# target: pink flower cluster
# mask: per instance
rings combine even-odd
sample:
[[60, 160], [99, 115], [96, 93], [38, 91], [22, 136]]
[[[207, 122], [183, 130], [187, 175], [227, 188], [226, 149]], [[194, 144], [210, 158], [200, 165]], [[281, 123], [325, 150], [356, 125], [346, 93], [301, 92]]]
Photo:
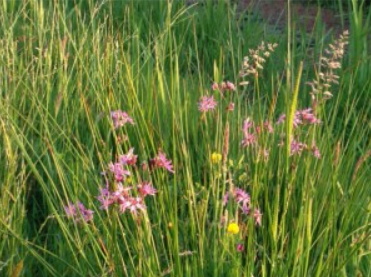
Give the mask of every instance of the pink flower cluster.
[[204, 112], [206, 112], [210, 110], [214, 110], [216, 108], [217, 104], [216, 99], [215, 101], [214, 96], [202, 96], [198, 104], [199, 111]]
[[[100, 189], [100, 194], [97, 198], [101, 205], [101, 209], [107, 210], [112, 205], [118, 206], [121, 213], [128, 211], [136, 215], [140, 211], [144, 211], [146, 207], [144, 200], [146, 196], [153, 196], [158, 192], [150, 183], [145, 181], [140, 183], [135, 186], [124, 186], [123, 183], [131, 174], [128, 168], [130, 166], [136, 168], [137, 159], [137, 155], [134, 155], [134, 150], [132, 147], [127, 154], [119, 156], [118, 162], [112, 163], [109, 164], [109, 170], [113, 177], [113, 185], [110, 187], [117, 187], [114, 189], [110, 188], [108, 181], [105, 187]], [[161, 150], [156, 157], [150, 160], [151, 169], [159, 168], [163, 168], [174, 174], [172, 162], [166, 158], [166, 156]], [[142, 169], [146, 169], [146, 167], [142, 167]]]
[[301, 154], [303, 150], [307, 149], [307, 144], [300, 142], [299, 142], [294, 139], [291, 140], [290, 151], [291, 151], [290, 154], [291, 156], [297, 154]]
[[243, 131], [243, 141], [242, 139], [241, 144], [243, 147], [247, 147], [255, 145], [257, 140], [258, 135], [260, 135], [262, 131], [263, 130], [267, 131], [269, 133], [273, 133], [273, 128], [270, 122], [266, 120], [263, 124], [263, 128], [259, 126], [258, 126], [254, 128], [254, 122], [249, 118], [248, 118], [244, 120], [242, 129]]
[[250, 118], [248, 118], [244, 120], [243, 125], [243, 129], [242, 127], [243, 133], [243, 141], [242, 139], [241, 144], [243, 147], [247, 147], [255, 144], [256, 138], [255, 134], [252, 132], [250, 131], [253, 130], [253, 125], [254, 125]]
[[224, 81], [219, 85], [218, 83], [214, 82], [211, 87], [213, 91], [219, 90], [222, 94], [226, 91], [236, 91], [236, 89], [235, 85], [231, 82], [230, 81], [224, 82]]
[[314, 141], [311, 148], [312, 153], [314, 156], [315, 157], [318, 159], [321, 159], [321, 154], [318, 148], [315, 143]]
[[[198, 102], [198, 108], [200, 112], [204, 113], [206, 112], [215, 110], [218, 104], [219, 103], [215, 100], [214, 95], [210, 95], [212, 96], [202, 96]], [[211, 85], [211, 89], [214, 91], [219, 91], [223, 100], [224, 97], [224, 92], [229, 91], [229, 92], [236, 91], [236, 87], [235, 86], [232, 82], [228, 81], [227, 82], [223, 82], [219, 84], [215, 82]], [[227, 104], [226, 109], [227, 112], [232, 112], [234, 109], [235, 105], [232, 100]]]
[[[108, 163], [108, 170], [102, 173], [106, 180], [106, 185], [104, 188], [100, 188], [100, 193], [97, 198], [101, 205], [99, 209], [108, 210], [110, 206], [116, 206], [121, 213], [128, 211], [137, 216], [138, 211], [146, 211], [146, 206], [144, 200], [147, 196], [154, 196], [157, 192], [150, 182], [144, 181], [132, 186], [123, 185], [131, 174], [130, 167], [135, 170], [137, 167], [138, 156], [134, 154], [134, 148], [130, 148], [126, 154], [120, 155], [116, 161]], [[69, 204], [64, 207], [67, 217], [71, 217], [78, 221], [80, 220], [80, 214], [86, 222], [93, 220], [93, 211], [86, 209], [82, 203], [78, 201], [77, 205]], [[163, 168], [174, 174], [172, 162], [166, 158], [166, 155], [160, 151], [157, 156], [150, 160], [151, 169], [159, 168]], [[134, 124], [133, 119], [126, 113], [119, 110], [110, 113], [115, 127], [118, 128], [128, 123]], [[146, 163], [142, 163], [142, 170], [147, 170]]]
[[[241, 210], [243, 214], [248, 216], [251, 215], [251, 198], [249, 194], [245, 191], [242, 189], [238, 188], [234, 188], [231, 194], [235, 203], [236, 203]], [[255, 208], [253, 213], [252, 216], [254, 217], [256, 225], [261, 226], [262, 222], [262, 214], [259, 209]], [[230, 194], [228, 191], [224, 196], [223, 201], [223, 205], [225, 206], [227, 205], [229, 201]]]
[[125, 180], [127, 176], [130, 176], [131, 174], [129, 170], [127, 168], [126, 170], [125, 164], [120, 163], [122, 162], [118, 162], [112, 163], [111, 161], [108, 166], [110, 172], [113, 174], [114, 178], [117, 182], [121, 182]]
[[[291, 156], [295, 155], [299, 155], [305, 150], [309, 150], [309, 148], [307, 144], [303, 142], [297, 141], [296, 139], [292, 139], [291, 141], [290, 150], [290, 154]], [[314, 157], [318, 159], [321, 159], [321, 154], [319, 148], [317, 147], [315, 142], [313, 141], [312, 145], [310, 149]], [[284, 141], [283, 140], [277, 145], [281, 147], [284, 145]]]
[[100, 209], [107, 210], [112, 205], [117, 205], [121, 213], [128, 211], [135, 215], [140, 211], [144, 211], [146, 208], [144, 201], [144, 198], [149, 195], [154, 196], [158, 191], [148, 182], [142, 182], [136, 186], [136, 196], [133, 197], [134, 187], [130, 186], [124, 187], [122, 183], [118, 183], [116, 190], [110, 191], [108, 183], [105, 188], [100, 189], [100, 194], [97, 198], [101, 205]]
[[171, 173], [175, 173], [173, 169], [173, 166], [171, 161], [167, 159], [165, 154], [164, 153], [160, 151], [156, 157], [150, 160], [150, 165], [151, 169], [159, 168], [163, 168], [167, 170], [167, 171]]
[[[294, 117], [293, 121], [293, 125], [296, 129], [299, 125], [304, 125], [306, 124], [311, 125], [320, 124], [321, 122], [318, 118], [317, 119], [313, 113], [313, 111], [310, 107], [306, 109], [296, 111]], [[276, 123], [276, 124], [280, 124], [284, 122], [286, 119], [286, 114], [281, 114], [279, 118]]]
[[125, 165], [129, 165], [136, 166], [137, 160], [137, 155], [134, 155], [134, 148], [130, 148], [127, 154], [121, 155], [119, 158], [120, 163]]
[[116, 130], [117, 129], [125, 125], [128, 123], [132, 125], [134, 125], [134, 121], [133, 120], [127, 113], [120, 110], [116, 110], [118, 111], [112, 111], [111, 113], [111, 117], [113, 121], [113, 124]]
[[134, 155], [134, 148], [132, 148], [127, 152], [129, 153], [120, 156], [118, 162], [112, 163], [114, 162], [110, 162], [108, 166], [109, 171], [112, 173], [116, 182], [120, 182], [124, 181], [127, 177], [131, 175], [131, 173], [128, 168], [128, 166], [136, 166], [137, 159], [137, 155]]
[[[297, 128], [302, 125], [316, 125], [322, 123], [313, 113], [313, 111], [310, 107], [306, 109], [296, 111], [294, 115], [293, 124], [294, 128]], [[307, 144], [292, 138], [290, 148], [290, 156], [296, 155], [300, 155], [304, 150], [308, 150], [309, 148]], [[314, 141], [310, 149], [312, 152], [313, 156], [318, 159], [322, 158], [319, 150]], [[286, 115], [282, 113], [276, 123], [277, 124], [282, 124], [286, 119]], [[279, 146], [283, 146], [283, 140], [279, 145]]]
[[70, 203], [64, 207], [65, 212], [67, 217], [70, 218], [72, 218], [77, 222], [81, 221], [81, 217], [85, 222], [88, 222], [92, 220], [93, 218], [94, 211], [85, 208], [85, 207], [82, 203], [78, 201], [76, 205], [72, 203]]

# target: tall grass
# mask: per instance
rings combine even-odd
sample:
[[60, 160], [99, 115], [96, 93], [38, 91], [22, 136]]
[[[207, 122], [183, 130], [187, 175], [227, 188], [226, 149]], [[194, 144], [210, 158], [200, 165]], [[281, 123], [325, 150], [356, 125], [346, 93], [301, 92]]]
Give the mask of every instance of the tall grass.
[[[294, 130], [291, 124], [274, 124], [281, 113], [286, 113], [291, 123], [296, 111], [311, 106], [310, 87], [305, 83], [318, 77], [317, 62], [331, 39], [317, 41], [313, 57], [305, 44], [297, 48], [289, 41], [296, 36], [293, 24], [289, 36], [267, 35], [263, 26], [250, 15], [247, 21], [235, 11], [237, 7], [223, 1], [187, 6], [183, 2], [113, 1], [87, 1], [78, 2], [6, 1], [1, 3], [0, 88], [0, 146], [1, 207], [0, 212], [0, 276], [344, 276], [367, 276], [371, 274], [370, 251], [370, 153], [370, 51], [367, 36], [370, 14], [355, 5], [350, 32], [350, 43], [342, 63], [339, 84], [332, 87], [333, 98], [321, 104], [317, 114], [322, 124]], [[122, 214], [114, 206], [107, 211], [101, 209], [97, 197], [106, 180], [100, 172], [109, 170], [107, 165], [132, 147], [140, 162], [147, 162], [163, 150], [174, 166], [175, 174], [160, 170], [142, 170], [139, 161], [126, 185], [134, 186], [142, 180], [150, 181], [158, 191], [154, 197], [145, 200], [147, 211], [132, 215], [129, 211]], [[249, 79], [249, 86], [237, 86], [241, 79], [238, 75], [244, 56], [263, 41], [279, 44], [258, 76]], [[274, 134], [263, 133], [258, 140], [260, 146], [270, 150], [266, 160], [258, 147], [241, 148], [243, 122], [247, 118], [253, 119], [256, 128], [268, 119], [274, 126]], [[251, 198], [251, 208], [262, 211], [261, 227], [256, 224], [252, 215], [243, 215], [232, 200], [236, 187], [247, 191]], [[78, 201], [94, 212], [93, 220], [86, 223], [67, 217], [64, 206]], [[290, 142], [299, 136], [309, 144], [315, 139], [322, 158], [317, 160], [307, 149], [300, 155], [290, 155]], [[125, 110], [136, 123], [117, 129], [113, 127], [110, 111]], [[212, 94], [218, 102], [216, 110], [201, 114], [197, 105], [201, 96]], [[213, 82], [221, 83], [226, 80], [236, 83], [237, 91], [225, 94], [224, 98], [210, 87]], [[228, 233], [227, 226], [233, 222], [241, 228], [237, 234]], [[230, 100], [236, 104], [232, 113], [225, 110]], [[223, 154], [223, 160], [213, 159], [213, 154]], [[230, 195], [228, 205], [223, 204], [224, 195]], [[323, 38], [320, 27], [315, 37]], [[283, 138], [285, 147], [278, 147]]]

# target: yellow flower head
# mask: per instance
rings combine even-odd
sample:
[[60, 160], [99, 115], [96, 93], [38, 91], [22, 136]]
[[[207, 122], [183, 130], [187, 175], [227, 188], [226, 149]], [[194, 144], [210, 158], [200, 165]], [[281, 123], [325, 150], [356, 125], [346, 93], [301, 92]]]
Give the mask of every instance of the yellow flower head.
[[227, 228], [227, 232], [231, 234], [238, 234], [239, 232], [239, 228], [238, 224], [234, 223], [230, 223]]
[[220, 153], [214, 152], [213, 154], [212, 152], [211, 159], [212, 163], [217, 164], [215, 163], [219, 163], [222, 159], [222, 155]]

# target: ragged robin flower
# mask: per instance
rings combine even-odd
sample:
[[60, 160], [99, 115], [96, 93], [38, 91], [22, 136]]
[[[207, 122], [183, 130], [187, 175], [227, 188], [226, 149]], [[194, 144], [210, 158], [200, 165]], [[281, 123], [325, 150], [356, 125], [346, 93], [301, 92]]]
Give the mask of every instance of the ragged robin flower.
[[125, 168], [123, 164], [118, 162], [114, 163], [110, 162], [108, 166], [110, 172], [113, 174], [116, 181], [119, 182], [123, 181], [126, 177], [131, 175], [130, 171]]
[[207, 97], [209, 96], [203, 96], [198, 103], [198, 105], [199, 111], [204, 112], [206, 112], [210, 110], [214, 110], [216, 108], [217, 104], [213, 96]]
[[140, 194], [143, 198], [147, 196], [147, 195], [154, 196], [157, 192], [157, 190], [152, 186], [150, 182], [146, 182], [146, 181], [139, 184], [137, 186], [138, 190]]
[[111, 118], [112, 118], [115, 129], [117, 129], [129, 123], [132, 125], [134, 125], [134, 121], [133, 120], [127, 113], [120, 110], [116, 110], [118, 111], [112, 111], [111, 114]]
[[93, 217], [94, 211], [85, 208], [85, 206], [80, 202], [78, 200], [76, 205], [69, 203], [64, 207], [65, 211], [66, 214], [68, 218], [72, 218], [77, 222], [81, 221], [81, 217], [85, 222], [93, 221]]
[[119, 158], [120, 163], [123, 165], [131, 165], [135, 166], [137, 161], [137, 155], [134, 155], [134, 148], [130, 148], [127, 154], [121, 155]]
[[156, 157], [150, 160], [150, 165], [152, 169], [157, 168], [163, 168], [170, 172], [171, 173], [175, 173], [173, 168], [172, 161], [167, 159], [165, 154], [164, 153], [160, 151]]

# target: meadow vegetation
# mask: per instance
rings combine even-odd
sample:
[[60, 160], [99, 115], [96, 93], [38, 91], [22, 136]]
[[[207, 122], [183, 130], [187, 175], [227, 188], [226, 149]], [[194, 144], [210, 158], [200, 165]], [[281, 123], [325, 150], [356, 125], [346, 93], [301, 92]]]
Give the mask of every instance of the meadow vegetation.
[[371, 276], [371, 162], [371, 88], [370, 7], [348, 0], [349, 14], [342, 14], [351, 24], [340, 36], [329, 31], [318, 21], [314, 32], [309, 34], [295, 28], [295, 19], [291, 17], [287, 29], [281, 32], [263, 24], [249, 11], [237, 11], [233, 1], [206, 1], [202, 4], [187, 5], [181, 1], [60, 1], [8, 0], [0, 3], [0, 276], [268, 276]]

